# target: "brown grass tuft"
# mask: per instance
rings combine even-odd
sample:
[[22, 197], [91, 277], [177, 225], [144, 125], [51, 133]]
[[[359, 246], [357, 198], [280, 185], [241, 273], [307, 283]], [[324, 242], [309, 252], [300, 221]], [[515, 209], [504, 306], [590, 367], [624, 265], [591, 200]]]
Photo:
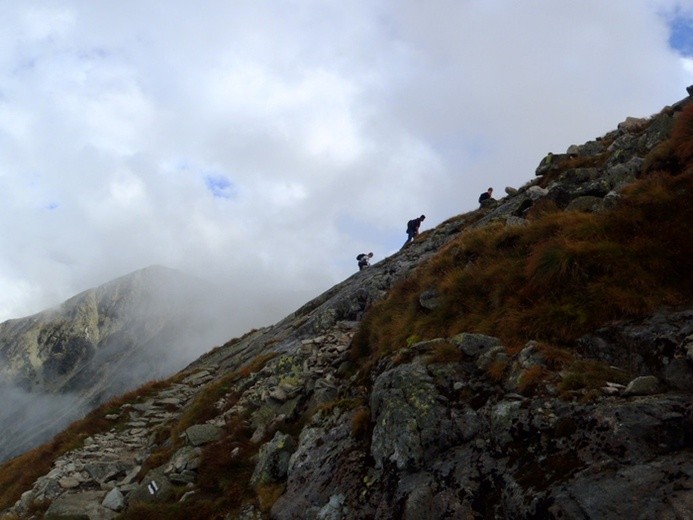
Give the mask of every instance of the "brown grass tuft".
[[259, 485], [256, 491], [257, 497], [260, 510], [264, 512], [268, 512], [274, 504], [284, 492], [286, 486], [278, 484]]
[[455, 363], [461, 361], [462, 357], [462, 354], [459, 348], [449, 342], [445, 342], [435, 346], [433, 350], [426, 360], [427, 364], [442, 363]]
[[365, 406], [360, 406], [355, 412], [352, 418], [351, 436], [356, 439], [362, 439], [366, 437], [370, 429], [370, 422], [371, 418], [370, 409]]
[[496, 359], [491, 362], [486, 369], [486, 373], [489, 378], [495, 382], [499, 382], [503, 380], [505, 376], [508, 367], [508, 363], [507, 359]]
[[545, 370], [540, 365], [532, 365], [524, 370], [519, 377], [518, 384], [518, 392], [523, 395], [529, 396], [534, 394], [546, 376]]
[[577, 360], [567, 369], [562, 373], [561, 380], [557, 386], [560, 391], [567, 391], [583, 389], [592, 390], [596, 390], [602, 387], [608, 382], [623, 384], [627, 383], [630, 378], [627, 373], [622, 370], [612, 367], [602, 362], [594, 360]]

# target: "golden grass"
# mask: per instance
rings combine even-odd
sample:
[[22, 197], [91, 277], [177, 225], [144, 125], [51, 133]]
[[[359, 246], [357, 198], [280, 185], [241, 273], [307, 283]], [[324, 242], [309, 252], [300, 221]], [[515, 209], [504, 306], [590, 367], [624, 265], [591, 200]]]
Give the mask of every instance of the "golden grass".
[[[678, 306], [690, 302], [693, 296], [693, 271], [690, 267], [693, 245], [690, 224], [693, 220], [693, 166], [693, 108], [687, 109], [685, 117], [679, 116], [677, 125], [686, 123], [685, 131], [677, 126], [673, 134], [679, 136], [669, 144], [681, 168], [675, 171], [652, 173], [637, 181], [623, 191], [621, 202], [612, 210], [598, 214], [558, 211], [551, 207], [535, 212], [527, 227], [507, 228], [500, 223], [466, 231], [392, 290], [386, 299], [375, 304], [367, 313], [353, 341], [352, 357], [366, 367], [373, 366], [374, 360], [401, 349], [411, 337], [430, 338], [448, 337], [463, 331], [497, 335], [512, 353], [531, 339], [564, 348], [578, 337], [615, 319], [643, 316], [662, 306]], [[432, 311], [421, 308], [418, 300], [421, 293], [432, 287], [439, 293], [440, 305]], [[570, 360], [564, 353], [563, 364]]]
[[435, 346], [426, 360], [426, 364], [445, 363], [453, 363], [461, 361], [462, 357], [462, 354], [459, 348], [449, 342], [445, 342]]
[[286, 486], [278, 484], [259, 485], [256, 490], [257, 498], [260, 510], [264, 512], [268, 512], [274, 504], [284, 492]]
[[371, 417], [370, 410], [367, 406], [362, 406], [357, 409], [352, 418], [351, 436], [356, 439], [361, 439], [365, 438], [370, 430], [370, 423]]
[[507, 359], [496, 359], [491, 362], [486, 369], [486, 373], [489, 378], [494, 382], [498, 382], [502, 381], [505, 377], [506, 372], [509, 364]]
[[592, 390], [597, 390], [602, 387], [608, 382], [623, 384], [627, 383], [629, 379], [628, 374], [622, 370], [610, 366], [603, 362], [595, 360], [577, 360], [568, 368], [563, 372], [562, 377], [558, 385], [558, 389], [562, 391], [567, 391], [583, 389]]
[[540, 365], [532, 365], [524, 370], [519, 376], [517, 389], [520, 394], [528, 396], [534, 394], [546, 376], [545, 370]]

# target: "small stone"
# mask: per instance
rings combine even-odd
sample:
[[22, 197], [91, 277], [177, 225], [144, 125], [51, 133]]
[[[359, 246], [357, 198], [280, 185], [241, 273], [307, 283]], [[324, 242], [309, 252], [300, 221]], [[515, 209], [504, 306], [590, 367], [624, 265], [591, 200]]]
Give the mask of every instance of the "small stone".
[[108, 493], [102, 502], [102, 506], [109, 509], [117, 512], [122, 510], [124, 508], [125, 504], [124, 496], [123, 495], [119, 488], [115, 487]]
[[659, 380], [654, 376], [641, 376], [636, 378], [629, 383], [624, 391], [625, 395], [651, 395], [659, 392]]
[[58, 480], [58, 482], [61, 488], [66, 489], [72, 489], [77, 487], [80, 485], [80, 481], [73, 477], [64, 477]]
[[194, 446], [198, 446], [218, 440], [221, 437], [222, 429], [216, 426], [207, 424], [197, 424], [199, 425], [194, 425], [185, 430], [185, 434], [189, 443]]

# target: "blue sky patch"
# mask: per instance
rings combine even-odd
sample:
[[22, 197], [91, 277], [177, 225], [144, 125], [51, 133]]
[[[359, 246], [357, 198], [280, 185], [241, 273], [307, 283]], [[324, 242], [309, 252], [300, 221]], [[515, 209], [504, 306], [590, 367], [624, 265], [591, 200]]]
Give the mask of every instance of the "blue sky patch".
[[206, 186], [216, 198], [231, 199], [235, 194], [235, 186], [229, 179], [222, 175], [206, 175], [204, 178]]
[[693, 18], [675, 17], [670, 24], [670, 30], [669, 45], [681, 54], [688, 57], [693, 57]]

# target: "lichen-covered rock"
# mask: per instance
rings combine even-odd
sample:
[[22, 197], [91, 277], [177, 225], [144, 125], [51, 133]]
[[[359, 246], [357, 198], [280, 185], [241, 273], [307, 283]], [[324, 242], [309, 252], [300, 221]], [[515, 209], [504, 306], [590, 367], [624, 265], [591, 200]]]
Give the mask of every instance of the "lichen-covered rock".
[[375, 425], [372, 438], [371, 451], [377, 469], [391, 463], [399, 469], [415, 469], [421, 467], [429, 455], [463, 440], [462, 415], [450, 407], [446, 398], [439, 393], [432, 378], [422, 365], [407, 364], [385, 372], [378, 377], [371, 393], [370, 406]]
[[258, 460], [250, 482], [254, 486], [283, 482], [286, 478], [289, 465], [289, 460], [295, 449], [295, 444], [292, 438], [288, 435], [280, 432], [276, 432], [274, 438], [262, 446], [258, 455]]
[[[368, 466], [367, 454], [358, 448], [358, 444], [351, 433], [353, 412], [343, 413], [338, 412], [331, 416], [316, 419], [316, 423], [308, 426], [302, 430], [297, 448], [290, 458], [285, 491], [271, 509], [272, 518], [278, 520], [318, 520], [320, 511], [333, 501], [335, 495], [346, 497], [344, 501], [353, 504], [358, 502]], [[372, 509], [367, 505], [362, 505], [351, 518], [372, 518]]]

